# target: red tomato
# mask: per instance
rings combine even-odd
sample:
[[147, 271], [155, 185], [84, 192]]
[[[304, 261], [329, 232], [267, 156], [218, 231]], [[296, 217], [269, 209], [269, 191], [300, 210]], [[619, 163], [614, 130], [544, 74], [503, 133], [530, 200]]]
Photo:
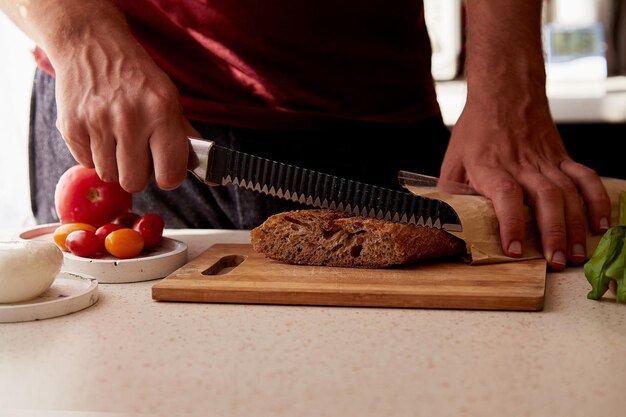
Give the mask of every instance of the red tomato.
[[101, 247], [102, 244], [100, 240], [92, 230], [76, 230], [68, 234], [65, 243], [66, 246], [71, 253], [77, 256], [90, 258], [94, 257]]
[[140, 233], [132, 229], [126, 228], [121, 228], [123, 229], [116, 230], [110, 233], [105, 239], [105, 247], [107, 252], [116, 257], [125, 259], [134, 257], [140, 253], [144, 246], [144, 240]]
[[118, 215], [110, 221], [110, 223], [117, 224], [127, 228], [132, 228], [134, 222], [140, 218], [139, 214], [130, 211]]
[[119, 224], [108, 223], [99, 227], [95, 232], [96, 235], [103, 243], [107, 235], [116, 230], [118, 230], [123, 228], [125, 227]]
[[152, 248], [156, 246], [161, 242], [164, 228], [164, 222], [161, 216], [155, 213], [149, 213], [142, 216], [133, 224], [132, 228], [141, 234], [144, 240], [144, 248]]
[[56, 228], [53, 234], [53, 239], [56, 245], [62, 250], [67, 252], [66, 240], [69, 234], [75, 231], [82, 230], [88, 230], [94, 233], [96, 229], [92, 225], [84, 223], [69, 223], [67, 224], [62, 224]]
[[87, 168], [77, 165], [70, 168], [60, 177], [55, 190], [55, 207], [61, 223], [82, 222], [98, 227], [108, 222], [117, 215], [132, 210], [132, 194], [123, 190], [119, 184], [114, 182], [108, 183], [101, 180], [94, 169]]
[[112, 232], [124, 228], [124, 226], [118, 224], [108, 223], [99, 227], [95, 232], [96, 236], [100, 239], [100, 252], [106, 252], [105, 243], [105, 238]]

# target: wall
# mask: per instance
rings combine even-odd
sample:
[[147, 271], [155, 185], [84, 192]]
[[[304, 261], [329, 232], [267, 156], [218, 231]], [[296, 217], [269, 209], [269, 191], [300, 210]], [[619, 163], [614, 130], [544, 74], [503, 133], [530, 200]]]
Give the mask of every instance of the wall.
[[33, 44], [26, 36], [21, 33], [5, 15], [0, 12], [0, 92], [0, 228], [9, 229], [16, 229], [28, 226], [33, 224], [29, 200], [28, 165], [28, 153], [27, 146], [29, 106], [32, 80], [34, 69], [34, 61], [31, 53]]

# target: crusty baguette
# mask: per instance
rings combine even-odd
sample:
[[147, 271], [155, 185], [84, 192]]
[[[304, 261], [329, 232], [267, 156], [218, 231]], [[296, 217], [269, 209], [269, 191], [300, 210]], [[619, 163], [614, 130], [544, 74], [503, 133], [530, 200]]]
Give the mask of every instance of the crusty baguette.
[[380, 268], [411, 263], [419, 261], [445, 258], [465, 253], [465, 245], [464, 241], [444, 231], [432, 228], [373, 219], [330, 210], [301, 210], [280, 213], [272, 216], [251, 232], [251, 240], [254, 250], [264, 254], [269, 258], [292, 264], [374, 268]]

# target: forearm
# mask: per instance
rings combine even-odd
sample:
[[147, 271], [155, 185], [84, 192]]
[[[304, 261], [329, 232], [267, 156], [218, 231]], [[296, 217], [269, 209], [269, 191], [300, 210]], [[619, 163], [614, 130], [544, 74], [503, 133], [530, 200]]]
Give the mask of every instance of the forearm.
[[467, 63], [468, 96], [466, 105], [454, 128], [442, 169], [441, 178], [454, 181], [464, 181], [492, 201], [499, 223], [503, 252], [512, 257], [522, 256], [525, 237], [525, 204], [533, 208], [545, 257], [553, 270], [563, 270], [567, 262], [580, 263], [586, 260], [586, 226], [587, 220], [597, 233], [605, 231], [610, 217], [610, 201], [602, 183], [596, 173], [570, 158], [551, 116], [545, 90], [545, 73], [541, 37], [541, 0], [467, 0], [468, 30]]
[[55, 86], [58, 129], [77, 162], [85, 166], [94, 167], [104, 181], [118, 181], [128, 192], [137, 192], [145, 188], [154, 169], [154, 178], [160, 187], [168, 189], [178, 186], [186, 177], [188, 150], [187, 136], [199, 136], [182, 114], [176, 86], [135, 39], [123, 16], [111, 1], [99, 0], [0, 0], [0, 8], [45, 51], [55, 70]]
[[124, 18], [112, 2], [104, 0], [40, 0], [36, 1], [22, 0], [0, 0], [0, 9], [28, 36], [46, 52], [53, 65], [68, 60], [75, 50], [83, 48], [91, 41], [104, 42], [108, 39], [114, 42], [133, 44], [132, 37]]
[[467, 0], [468, 31], [467, 64], [468, 98], [472, 101], [475, 97], [484, 100], [497, 99], [510, 94], [522, 97], [532, 95], [536, 99], [545, 97], [545, 73], [541, 37], [541, 12], [542, 2], [538, 0], [510, 1], [505, 0]]

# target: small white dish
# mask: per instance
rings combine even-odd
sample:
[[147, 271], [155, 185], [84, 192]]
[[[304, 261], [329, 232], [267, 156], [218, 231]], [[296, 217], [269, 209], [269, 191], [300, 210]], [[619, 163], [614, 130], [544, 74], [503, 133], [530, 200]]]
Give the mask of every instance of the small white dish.
[[[108, 255], [103, 255], [96, 258], [89, 258], [79, 257], [64, 251], [64, 262], [61, 270], [78, 274], [82, 274], [96, 278], [99, 283], [126, 283], [146, 281], [162, 278], [184, 265], [187, 261], [188, 246], [179, 240], [163, 237], [161, 243], [155, 248], [149, 251], [145, 251], [136, 257], [129, 259], [121, 259]], [[53, 241], [54, 230], [61, 224], [55, 223], [53, 224], [45, 224], [19, 233], [19, 239], [41, 239]]]
[[62, 316], [82, 310], [95, 304], [98, 299], [98, 281], [93, 278], [64, 272], [60, 272], [48, 290], [36, 298], [17, 303], [0, 304], [0, 323], [21, 322], [39, 320]]

